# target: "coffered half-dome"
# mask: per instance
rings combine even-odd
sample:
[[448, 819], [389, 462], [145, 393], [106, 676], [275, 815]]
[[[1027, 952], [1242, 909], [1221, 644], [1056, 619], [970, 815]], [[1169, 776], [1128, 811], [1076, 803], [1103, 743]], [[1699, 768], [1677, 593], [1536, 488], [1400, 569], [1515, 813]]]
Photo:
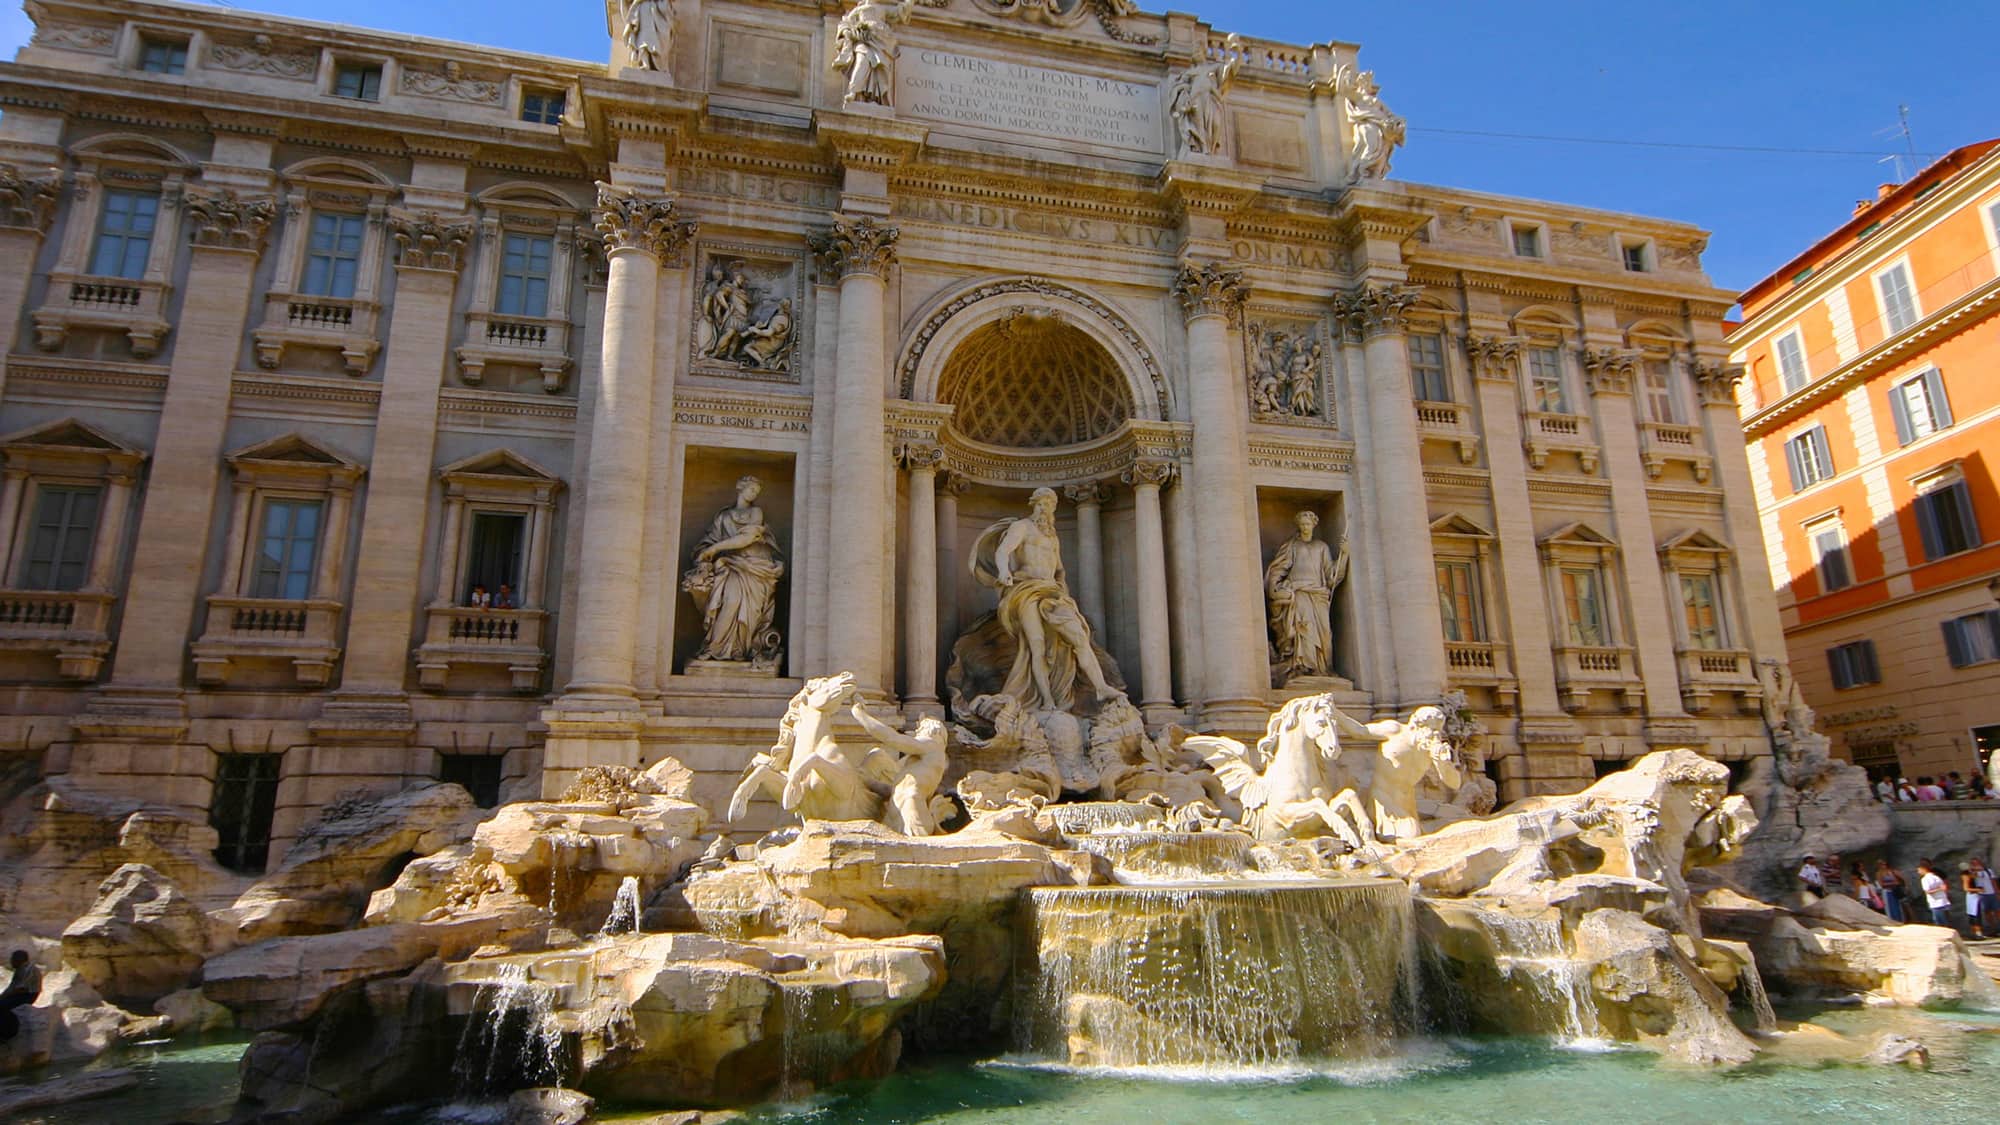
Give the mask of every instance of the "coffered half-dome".
[[975, 331], [950, 355], [939, 382], [939, 400], [956, 406], [951, 425], [965, 438], [996, 446], [1016, 448], [1050, 448], [1081, 444], [1109, 435], [1134, 415], [1127, 381], [1111, 356], [1097, 341], [1053, 311], [1024, 309]]

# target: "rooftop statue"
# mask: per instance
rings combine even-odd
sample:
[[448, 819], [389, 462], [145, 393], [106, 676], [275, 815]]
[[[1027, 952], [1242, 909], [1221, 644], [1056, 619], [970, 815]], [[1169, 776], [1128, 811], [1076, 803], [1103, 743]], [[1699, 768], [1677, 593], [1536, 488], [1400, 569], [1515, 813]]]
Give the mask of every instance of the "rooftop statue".
[[1241, 38], [1232, 34], [1224, 43], [1224, 58], [1196, 63], [1175, 77], [1172, 92], [1170, 110], [1180, 155], [1221, 155], [1224, 147], [1225, 129], [1224, 98], [1241, 64]]
[[877, 0], [859, 0], [840, 20], [835, 33], [836, 53], [832, 66], [849, 76], [843, 104], [859, 102], [886, 106], [892, 104], [893, 78], [893, 60], [897, 57], [898, 47], [893, 25], [907, 21], [915, 0], [899, 0], [895, 4]]
[[1390, 170], [1390, 160], [1395, 148], [1403, 144], [1406, 138], [1406, 122], [1388, 109], [1380, 99], [1380, 90], [1371, 71], [1362, 71], [1350, 64], [1342, 64], [1335, 73], [1334, 88], [1342, 99], [1352, 131], [1351, 174], [1354, 180], [1386, 178]]
[[623, 22], [622, 39], [635, 67], [660, 73], [671, 79], [670, 68], [674, 18], [672, 0], [623, 0]]

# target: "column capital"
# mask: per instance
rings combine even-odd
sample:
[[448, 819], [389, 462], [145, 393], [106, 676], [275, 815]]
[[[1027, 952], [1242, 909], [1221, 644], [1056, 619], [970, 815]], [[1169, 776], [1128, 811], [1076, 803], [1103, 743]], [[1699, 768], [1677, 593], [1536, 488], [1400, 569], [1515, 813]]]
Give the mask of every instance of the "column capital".
[[1480, 380], [1513, 383], [1515, 379], [1515, 367], [1523, 340], [1519, 337], [1488, 336], [1476, 334], [1467, 334], [1464, 343], [1475, 377]]
[[1101, 505], [1107, 500], [1109, 490], [1099, 481], [1087, 481], [1065, 486], [1062, 491], [1065, 497], [1078, 506], [1091, 505]]
[[809, 237], [809, 244], [825, 274], [838, 279], [864, 274], [884, 279], [897, 257], [896, 245], [900, 237], [900, 228], [880, 223], [870, 216], [851, 216], [835, 213], [832, 228]]
[[592, 215], [593, 228], [607, 256], [624, 249], [640, 249], [666, 264], [678, 265], [685, 247], [693, 238], [697, 228], [695, 221], [677, 219], [675, 201], [662, 197], [641, 196], [635, 189], [618, 187], [601, 181], [597, 185], [597, 203]]
[[1408, 310], [1420, 299], [1421, 287], [1396, 283], [1365, 283], [1335, 298], [1336, 315], [1347, 321], [1351, 330], [1358, 330], [1364, 339], [1384, 334], [1402, 334]]
[[1155, 459], [1142, 459], [1135, 462], [1121, 474], [1121, 480], [1126, 484], [1135, 488], [1145, 487], [1162, 488], [1178, 476], [1179, 467], [1175, 462]]
[[473, 235], [472, 222], [449, 223], [432, 211], [392, 215], [387, 223], [397, 246], [397, 268], [416, 268], [456, 272], [462, 264], [464, 248]]
[[938, 444], [926, 442], [908, 441], [899, 444], [895, 450], [895, 456], [902, 467], [911, 472], [927, 471], [936, 473], [943, 469], [947, 463], [946, 451]]
[[1737, 405], [1737, 386], [1745, 374], [1745, 366], [1721, 360], [1704, 360], [1698, 357], [1690, 361], [1690, 372], [1698, 389], [1702, 406], [1723, 406], [1733, 408]]
[[1242, 270], [1235, 270], [1213, 263], [1197, 265], [1191, 262], [1183, 262], [1173, 285], [1173, 292], [1182, 304], [1185, 320], [1190, 323], [1203, 317], [1221, 316], [1233, 323], [1240, 319], [1243, 304], [1248, 298], [1250, 290]]
[[20, 229], [45, 234], [52, 220], [59, 189], [59, 173], [51, 168], [46, 176], [28, 175], [12, 164], [0, 164], [0, 229]]
[[1634, 350], [1614, 348], [1593, 348], [1586, 346], [1580, 350], [1580, 358], [1589, 392], [1595, 395], [1613, 394], [1628, 395], [1632, 394], [1632, 378], [1641, 354]]
[[261, 251], [268, 228], [276, 213], [275, 202], [269, 197], [243, 197], [227, 187], [212, 192], [190, 191], [185, 196], [185, 209], [195, 245], [257, 252]]
[[940, 495], [955, 499], [969, 492], [973, 486], [973, 482], [960, 472], [955, 470], [947, 470], [940, 477], [937, 483], [937, 489]]

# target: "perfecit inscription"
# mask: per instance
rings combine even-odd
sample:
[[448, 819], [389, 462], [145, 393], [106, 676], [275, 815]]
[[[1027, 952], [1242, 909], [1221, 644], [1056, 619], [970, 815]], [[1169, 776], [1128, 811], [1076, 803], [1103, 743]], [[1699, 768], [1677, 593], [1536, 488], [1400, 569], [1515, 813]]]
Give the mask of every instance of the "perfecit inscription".
[[1159, 89], [1156, 85], [974, 57], [940, 50], [906, 48], [898, 62], [896, 103], [906, 116], [1126, 149], [1156, 155], [1162, 150]]

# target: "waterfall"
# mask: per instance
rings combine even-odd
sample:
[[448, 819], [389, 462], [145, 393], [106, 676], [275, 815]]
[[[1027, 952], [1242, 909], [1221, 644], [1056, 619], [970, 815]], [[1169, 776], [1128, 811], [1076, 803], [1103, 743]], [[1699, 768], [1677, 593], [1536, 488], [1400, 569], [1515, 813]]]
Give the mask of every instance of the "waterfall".
[[456, 1053], [454, 1076], [461, 1096], [483, 1095], [531, 1087], [560, 1085], [564, 1073], [562, 1035], [553, 1018], [557, 1005], [556, 988], [530, 979], [527, 965], [509, 961], [496, 966], [494, 980], [481, 984]]
[[1559, 919], [1532, 919], [1488, 912], [1481, 916], [1496, 954], [1493, 961], [1506, 981], [1525, 984], [1555, 1026], [1549, 1028], [1565, 1043], [1582, 1046], [1601, 1042], [1602, 1035], [1590, 979], [1591, 966], [1575, 959], [1567, 953]]
[[1089, 1067], [1286, 1067], [1307, 1060], [1384, 1054], [1413, 1020], [1407, 1008], [1413, 925], [1408, 889], [1400, 882], [1247, 883], [1233, 880], [1199, 884], [1025, 890], [1023, 938], [1017, 949], [1016, 1046], [1026, 1055]]
[[600, 936], [612, 936], [620, 934], [641, 932], [641, 908], [638, 878], [626, 875], [620, 882], [611, 911], [599, 932]]
[[1167, 811], [1155, 805], [1126, 802], [1081, 802], [1072, 804], [1052, 805], [1045, 808], [1040, 813], [1065, 837], [1125, 828], [1165, 828], [1167, 821]]
[[1073, 838], [1072, 844], [1081, 850], [1105, 857], [1113, 863], [1119, 882], [1139, 884], [1166, 881], [1182, 881], [1221, 876], [1244, 877], [1252, 870], [1254, 842], [1247, 834], [1232, 832], [1177, 832], [1136, 829], [1113, 829]]

